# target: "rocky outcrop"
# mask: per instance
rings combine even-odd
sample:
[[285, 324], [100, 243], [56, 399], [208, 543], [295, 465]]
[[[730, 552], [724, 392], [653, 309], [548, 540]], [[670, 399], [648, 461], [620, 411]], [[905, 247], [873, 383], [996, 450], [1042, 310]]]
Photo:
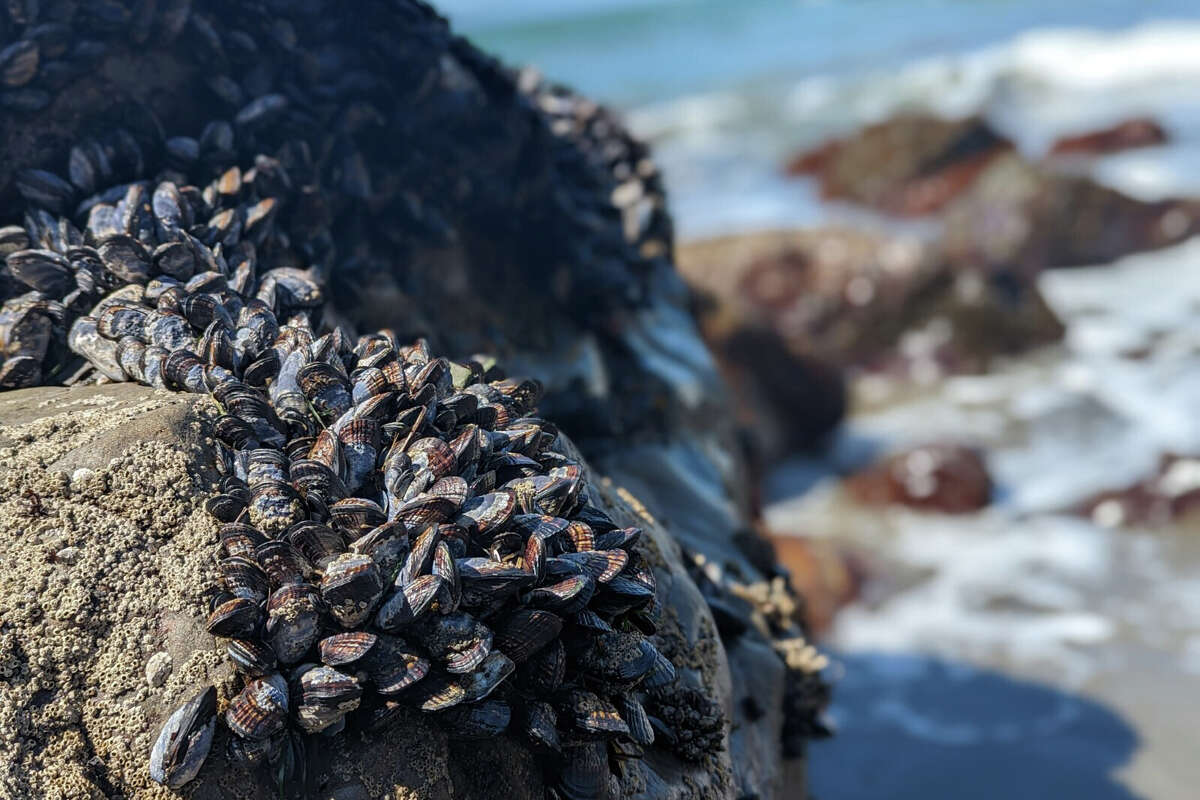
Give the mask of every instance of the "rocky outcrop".
[[993, 272], [1008, 271], [1031, 276], [1047, 268], [1082, 266], [1109, 262], [1130, 253], [1161, 248], [1181, 241], [1200, 230], [1200, 201], [1170, 199], [1150, 202], [1134, 199], [1083, 176], [1061, 174], [1012, 156], [996, 159], [977, 179], [971, 189], [944, 212], [944, 247], [947, 257], [957, 263], [979, 266]]
[[[216, 412], [209, 402], [130, 385], [33, 389], [0, 395], [0, 472], [5, 500], [0, 506], [2, 651], [0, 741], [12, 757], [0, 772], [0, 784], [11, 797], [79, 797], [117, 794], [134, 799], [169, 795], [149, 781], [145, 760], [162, 719], [201, 684], [213, 682], [228, 696], [234, 677], [220, 647], [205, 630], [208, 566], [216, 549], [216, 526], [202, 506], [216, 482], [210, 424]], [[494, 797], [498, 780], [507, 786], [504, 796], [542, 798], [542, 767], [512, 738], [466, 745], [450, 739], [416, 710], [385, 732], [315, 740], [308, 748], [309, 797]], [[648, 535], [645, 551], [658, 576], [663, 622], [656, 636], [665, 650], [680, 658], [684, 684], [720, 701], [728, 714], [734, 701], [729, 662], [703, 598], [687, 572], [682, 549], [643, 507], [616, 485], [600, 481], [596, 501], [621, 524], [637, 525]], [[729, 747], [698, 764], [682, 761], [668, 749], [653, 750], [644, 765], [631, 761], [626, 783], [654, 797], [725, 797], [734, 791]], [[186, 795], [195, 798], [275, 797], [275, 788], [215, 755]], [[765, 691], [770, 684], [741, 674], [737, 691]], [[770, 710], [780, 728], [779, 709]]]
[[1012, 149], [1012, 144], [979, 116], [954, 121], [925, 115], [903, 115], [865, 128], [850, 137], [828, 142], [811, 151], [799, 153], [784, 168], [791, 175], [811, 175], [817, 179], [823, 198], [847, 200], [899, 216], [916, 216], [936, 212], [964, 191], [994, 158]]
[[768, 456], [813, 440], [834, 427], [844, 410], [841, 373], [871, 371], [923, 380], [949, 373], [982, 371], [995, 358], [1057, 340], [1063, 329], [1027, 276], [959, 266], [944, 257], [937, 247], [916, 239], [832, 229], [744, 235], [687, 244], [679, 250], [680, 271], [701, 296], [698, 309], [702, 329], [734, 390], [759, 449]]
[[1186, 198], [1146, 202], [1106, 187], [1087, 177], [1063, 170], [1060, 157], [1099, 154], [1164, 142], [1167, 133], [1150, 119], [1129, 119], [1110, 128], [1057, 141], [1047, 162], [1032, 163], [1013, 151], [1012, 143], [977, 116], [952, 121], [929, 115], [901, 115], [798, 155], [784, 167], [789, 174], [814, 176], [824, 198], [847, 200], [889, 214], [905, 217], [939, 215], [944, 233], [944, 255], [951, 263], [984, 269], [993, 274], [1016, 272], [1032, 275], [1043, 269], [1102, 263], [1135, 252], [1163, 247], [1180, 241], [1199, 230], [1200, 205]]
[[941, 443], [915, 447], [891, 455], [846, 479], [845, 486], [851, 498], [860, 504], [870, 506], [902, 505], [921, 510], [948, 513], [965, 513], [977, 511], [990, 503], [992, 482], [983, 457], [979, 451], [960, 445]]
[[1056, 139], [1049, 152], [1053, 156], [1076, 155], [1101, 155], [1129, 149], [1165, 144], [1168, 140], [1167, 131], [1155, 120], [1144, 116], [1121, 121], [1110, 127], [1081, 133]]
[[[724, 755], [692, 767], [651, 750], [644, 771], [631, 767], [624, 791], [654, 797], [794, 796], [796, 761], [826, 699], [818, 658], [803, 644], [802, 611], [767, 547], [749, 531], [749, 491], [725, 388], [690, 316], [690, 294], [673, 271], [671, 230], [655, 165], [607, 111], [533, 75], [510, 71], [453, 34], [426, 5], [416, 2], [124, 4], [46, 4], [3, 28], [8, 39], [26, 41], [52, 21], [60, 39], [36, 46], [68, 67], [35, 69], [20, 94], [3, 96], [0, 202], [5, 224], [22, 222], [15, 210], [32, 197], [68, 214], [87, 196], [88, 172], [107, 162], [109, 183], [167, 174], [182, 186], [195, 174], [274, 153], [314, 187], [301, 255], [324, 279], [331, 295], [321, 321], [366, 330], [386, 325], [402, 340], [425, 334], [439, 353], [498, 355], [511, 373], [538, 377], [548, 389], [541, 410], [578, 444], [602, 480], [611, 512], [653, 528], [667, 650], [684, 661], [697, 689], [723, 703], [730, 735]], [[206, 677], [222, 681], [219, 660], [197, 628], [204, 588], [192, 579], [211, 558], [212, 536], [195, 505], [210, 485], [202, 410], [189, 399], [112, 386], [1, 395], [6, 453], [3, 542], [36, 587], [14, 586], [5, 598], [47, 597], [2, 615], [6, 737], [26, 750], [5, 777], [19, 797], [27, 781], [58, 780], [69, 796], [155, 796], [142, 771], [152, 729]], [[516, 796], [536, 796], [542, 789], [524, 751], [510, 740], [464, 749], [415, 718], [394, 739], [332, 745], [312, 764], [330, 797], [483, 796], [506, 784]], [[192, 796], [235, 796], [267, 791], [214, 760]], [[60, 344], [74, 310], [68, 306], [44, 358], [44, 381], [66, 381], [81, 366]], [[147, 685], [145, 661], [163, 651], [174, 666], [162, 685]], [[42, 643], [52, 617], [62, 643]], [[7, 272], [0, 281], [6, 299], [18, 289]], [[705, 606], [721, 608], [720, 626]]]

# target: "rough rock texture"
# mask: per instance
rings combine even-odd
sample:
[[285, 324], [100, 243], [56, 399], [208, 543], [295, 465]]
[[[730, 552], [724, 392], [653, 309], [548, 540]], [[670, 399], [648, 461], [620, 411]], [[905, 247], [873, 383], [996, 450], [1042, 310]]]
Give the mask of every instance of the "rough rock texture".
[[[214, 681], [227, 700], [233, 677], [214, 640], [204, 630], [204, 593], [216, 544], [216, 527], [200, 507], [214, 480], [207, 426], [214, 412], [207, 401], [126, 384], [87, 388], [22, 390], [0, 396], [0, 476], [5, 500], [0, 505], [0, 698], [0, 745], [13, 756], [0, 767], [0, 797], [165, 797], [172, 793], [149, 782], [145, 758], [163, 719], [202, 682]], [[326, 751], [310, 752], [309, 776], [314, 797], [489, 797], [506, 784], [505, 797], [540, 797], [542, 773], [526, 751], [509, 740], [456, 745], [414, 711], [409, 719], [379, 737], [338, 737]], [[623, 524], [639, 524], [649, 535], [647, 550], [659, 578], [659, 601], [668, 612], [659, 635], [666, 651], [682, 656], [684, 683], [731, 704], [732, 683], [726, 655], [696, 585], [688, 578], [679, 547], [645, 510], [626, 501], [621, 490], [602, 480], [598, 486], [602, 507]], [[654, 797], [725, 797], [734, 791], [729, 751], [695, 766], [656, 749], [646, 763], [647, 770], [626, 782]], [[273, 793], [215, 755], [185, 796], [201, 798], [271, 797]], [[146, 664], [167, 661], [169, 670], [160, 686], [146, 680]]]
[[[328, 276], [332, 299], [324, 320], [367, 329], [391, 326], [402, 340], [425, 334], [439, 353], [495, 353], [510, 373], [537, 377], [548, 387], [541, 411], [573, 438], [600, 473], [635, 491], [641, 512], [664, 523], [655, 536], [671, 574], [659, 573], [665, 605], [680, 608], [678, 653], [694, 655], [706, 690], [725, 700], [733, 728], [728, 755], [698, 771], [648, 759], [658, 772], [643, 788], [651, 796], [777, 796], [798, 786], [783, 757], [799, 755], [825, 695], [814, 659], [800, 646], [802, 612], [761, 540], [748, 536], [750, 495], [725, 388], [691, 318], [689, 292], [673, 271], [671, 229], [654, 164], [608, 112], [529, 73], [511, 72], [458, 37], [425, 4], [403, 0], [346, 4], [309, 2], [229, 3], [158, 5], [185, 9], [186, 24], [172, 34], [116, 26], [97, 33], [90, 15], [75, 17], [71, 25], [106, 44], [91, 49], [86, 72], [37, 110], [0, 113], [0, 209], [14, 210], [13, 171], [32, 166], [64, 174], [70, 144], [123, 127], [140, 143], [149, 175], [163, 166], [162, 136], [198, 136], [209, 119], [236, 120], [242, 108], [213, 92], [217, 72], [235, 82], [243, 102], [274, 91], [289, 97], [286, 109], [262, 124], [236, 125], [235, 158], [266, 152], [297, 136], [318, 156], [319, 179], [336, 190], [336, 203], [313, 210], [312, 224], [327, 230], [329, 247], [312, 258]], [[133, 402], [118, 418], [155, 426], [152, 432], [129, 424], [84, 445], [92, 418], [42, 420], [10, 454], [8, 514], [0, 539], [31, 561], [24, 488], [33, 488], [42, 508], [64, 509], [66, 541], [42, 570], [88, 567], [96, 546], [113, 547], [111, 565], [137, 564], [102, 592], [102, 566], [92, 564], [84, 614], [77, 654], [51, 653], [45, 663], [63, 681], [91, 681], [93, 659], [137, 641], [137, 664], [79, 712], [53, 689], [41, 695], [41, 676], [10, 704], [25, 758], [51, 760], [81, 789], [70, 797], [143, 792], [144, 777], [130, 767], [147, 752], [149, 730], [182, 696], [199, 658], [173, 642], [192, 639], [197, 599], [163, 577], [164, 563], [146, 553], [140, 529], [183, 571], [211, 558], [208, 536], [195, 512], [197, 493], [207, 489], [202, 457], [176, 429], [195, 427], [184, 399], [156, 396], [126, 386], [94, 390]], [[509, 776], [536, 797], [540, 788], [525, 781], [524, 762], [503, 749], [477, 752], [481, 771], [463, 770], [439, 736], [418, 722], [400, 739], [353, 758], [365, 768], [401, 773], [363, 775], [369, 797], [467, 795], [479, 775]], [[176, 623], [106, 639], [113, 587], [153, 586]], [[701, 556], [709, 570], [704, 598], [716, 603], [734, 591], [763, 590], [739, 606], [740, 625], [719, 637], [712, 617], [697, 603], [695, 565]], [[133, 461], [109, 467], [109, 454], [93, 463], [112, 494], [79, 495], [55, 473], [54, 458], [72, 465], [107, 451]], [[87, 715], [111, 720], [116, 707], [137, 731], [85, 741]], [[152, 472], [155, 487], [178, 486], [161, 523], [140, 487]], [[146, 662], [164, 647], [174, 657], [161, 689], [146, 683]], [[0, 422], [15, 427], [18, 404], [39, 404], [54, 394], [5, 396]], [[121, 595], [140, 619], [160, 619], [164, 605]], [[230, 45], [229, 31], [245, 32], [259, 45], [252, 57]], [[56, 456], [29, 462], [31, 443], [46, 440]], [[5, 609], [4, 623], [38, 627], [42, 621]], [[333, 751], [330, 774], [349, 770], [350, 758]], [[764, 710], [752, 714], [735, 697], [758, 697]], [[92, 531], [125, 531], [97, 544]], [[65, 590], [45, 588], [47, 608]], [[13, 780], [36, 780], [37, 770], [23, 770]], [[46, 737], [61, 743], [62, 754], [45, 749]], [[32, 716], [59, 715], [48, 729]], [[77, 440], [59, 440], [57, 430], [73, 430]], [[15, 633], [6, 648], [26, 647]], [[55, 401], [76, 404], [74, 392]]]

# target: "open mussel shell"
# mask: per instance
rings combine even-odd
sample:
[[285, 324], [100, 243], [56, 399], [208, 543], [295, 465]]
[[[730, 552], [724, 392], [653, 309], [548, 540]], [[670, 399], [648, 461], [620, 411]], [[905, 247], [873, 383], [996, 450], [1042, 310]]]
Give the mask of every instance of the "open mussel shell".
[[217, 694], [215, 688], [210, 686], [204, 689], [174, 712], [167, 720], [153, 746], [150, 757], [150, 776], [153, 781], [173, 789], [182, 786], [196, 777], [210, 750], [215, 730]]

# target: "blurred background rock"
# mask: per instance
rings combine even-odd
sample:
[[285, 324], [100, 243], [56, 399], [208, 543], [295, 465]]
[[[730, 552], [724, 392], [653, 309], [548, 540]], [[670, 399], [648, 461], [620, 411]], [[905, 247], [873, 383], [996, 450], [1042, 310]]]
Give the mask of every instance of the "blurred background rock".
[[679, 269], [694, 291], [693, 309], [735, 396], [746, 449], [759, 465], [750, 493], [844, 676], [831, 709], [841, 735], [813, 747], [810, 773], [815, 797], [960, 797], [966, 781], [973, 797], [1193, 798], [1200, 771], [1185, 742], [1200, 718], [1185, 698], [1200, 686], [1200, 598], [1197, 502], [1200, 475], [1200, 149], [1200, 7], [1188, 1], [772, 2], [765, 0], [582, 0], [578, 2], [446, 0], [439, 6], [464, 33], [514, 63], [529, 63], [615, 108], [655, 148], [676, 223]]

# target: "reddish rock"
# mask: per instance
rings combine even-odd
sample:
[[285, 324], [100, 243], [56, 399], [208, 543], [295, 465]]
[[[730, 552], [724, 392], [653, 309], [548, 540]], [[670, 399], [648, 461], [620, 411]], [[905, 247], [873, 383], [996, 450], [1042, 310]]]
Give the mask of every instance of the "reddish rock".
[[827, 631], [837, 612], [859, 596], [865, 575], [863, 565], [847, 551], [829, 540], [776, 533], [770, 536], [779, 562], [789, 571], [792, 585], [804, 598], [807, 620], [816, 635]]
[[754, 432], [753, 441], [767, 460], [795, 446], [812, 441], [836, 425], [845, 405], [840, 372], [871, 370], [902, 376], [981, 371], [997, 356], [1013, 354], [1061, 338], [1062, 326], [1047, 307], [1030, 279], [953, 266], [933, 247], [914, 239], [835, 229], [821, 229], [724, 237], [680, 246], [677, 261], [682, 275], [702, 298], [697, 308], [701, 329], [733, 391], [740, 421]]
[[947, 258], [959, 264], [978, 267], [994, 274], [1008, 271], [1029, 277], [1046, 268], [1102, 264], [1135, 252], [1154, 249], [1177, 243], [1200, 231], [1200, 201], [1170, 199], [1152, 202], [1136, 200], [1083, 176], [1056, 173], [1011, 155], [993, 160], [968, 191], [945, 209], [943, 245]]
[[1176, 523], [1200, 510], [1200, 458], [1170, 454], [1163, 457], [1153, 475], [1127, 487], [1100, 492], [1071, 509], [1105, 527], [1162, 527]]
[[785, 165], [784, 170], [788, 175], [798, 176], [819, 174], [826, 169], [841, 147], [841, 141], [834, 139], [825, 142], [813, 149], [796, 153]]
[[952, 444], [935, 444], [917, 447], [890, 456], [861, 472], [847, 478], [844, 484], [851, 496], [859, 503], [872, 506], [902, 505], [922, 510], [955, 514], [975, 511], [984, 507], [990, 502], [992, 483], [982, 455], [974, 449]]
[[1012, 149], [1012, 144], [977, 116], [959, 120], [947, 120], [925, 115], [905, 115], [868, 127], [849, 138], [828, 142], [814, 150], [798, 154], [784, 167], [790, 175], [809, 174], [817, 177], [824, 198], [849, 200], [900, 216], [916, 216], [935, 212], [970, 186], [977, 176], [997, 156]]
[[1163, 144], [1169, 139], [1166, 132], [1156, 120], [1144, 117], [1126, 120], [1110, 127], [1077, 135], [1060, 138], [1054, 144], [1051, 150], [1051, 155], [1099, 155], [1130, 149]]

